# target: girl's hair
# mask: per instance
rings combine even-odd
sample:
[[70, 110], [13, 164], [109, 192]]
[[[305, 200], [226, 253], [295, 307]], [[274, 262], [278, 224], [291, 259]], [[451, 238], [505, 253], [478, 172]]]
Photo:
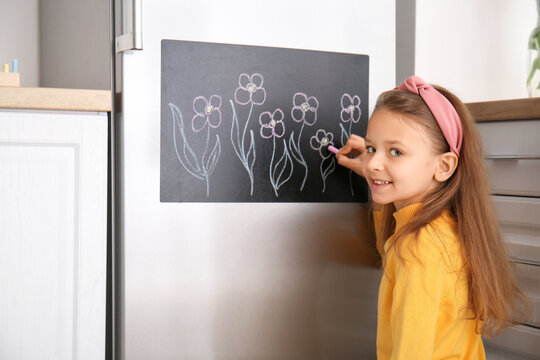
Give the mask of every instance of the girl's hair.
[[[443, 87], [433, 86], [451, 102], [460, 117], [463, 131], [463, 141], [457, 168], [452, 176], [425, 198], [415, 216], [395, 235], [391, 244], [400, 258], [401, 239], [410, 234], [418, 235], [421, 229], [442, 214], [443, 210], [449, 209], [456, 222], [458, 238], [464, 256], [469, 292], [469, 305], [476, 320], [482, 322], [481, 330], [477, 328], [483, 335], [494, 336], [498, 334], [504, 329], [526, 319], [529, 307], [527, 297], [517, 286], [492, 205], [484, 162], [481, 140], [474, 120], [464, 104], [454, 95]], [[441, 154], [450, 151], [441, 131], [434, 117], [419, 95], [402, 91], [393, 90], [382, 93], [379, 97], [374, 111], [383, 109], [407, 115], [426, 130], [434, 146], [434, 151]], [[395, 210], [393, 204], [388, 204], [383, 207], [380, 235], [377, 240], [377, 248], [385, 264], [384, 244], [394, 232], [395, 222], [392, 214]]]

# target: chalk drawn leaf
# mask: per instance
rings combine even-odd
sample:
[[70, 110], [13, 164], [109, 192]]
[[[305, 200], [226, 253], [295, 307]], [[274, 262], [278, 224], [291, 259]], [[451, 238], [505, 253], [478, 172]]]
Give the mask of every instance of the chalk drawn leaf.
[[[200, 173], [200, 166], [194, 152], [188, 143], [185, 135], [183, 117], [178, 107], [172, 103], [168, 103], [173, 117], [173, 141], [177, 158], [180, 163], [188, 173], [201, 180], [205, 179]], [[188, 159], [188, 153], [192, 158], [191, 162]], [[179, 151], [180, 147], [183, 151]], [[192, 166], [194, 162], [196, 166]]]
[[284, 150], [282, 155], [279, 160], [276, 164], [274, 174], [278, 172], [279, 174], [275, 180], [276, 188], [279, 189], [283, 184], [289, 180], [292, 175], [293, 166], [292, 162], [291, 157], [288, 150], [285, 139], [283, 139]]
[[344, 144], [348, 141], [349, 135], [347, 131], [340, 122], [341, 132], [341, 141], [342, 145], [346, 145]]
[[297, 162], [302, 163], [303, 163], [301, 154], [294, 140], [294, 131], [291, 132], [289, 139], [289, 146], [290, 152], [293, 157]]
[[[324, 179], [326, 179], [335, 169], [335, 158], [331, 157], [332, 158], [325, 159], [324, 158], [323, 163], [326, 162], [329, 164], [325, 166], [327, 167], [324, 167], [323, 174]], [[327, 160], [330, 159], [330, 161]]]
[[220, 140], [218, 135], [216, 135], [216, 142], [209, 156], [205, 165], [206, 168], [208, 172], [208, 176], [210, 176], [214, 170], [216, 166], [220, 156], [221, 152], [221, 147]]
[[254, 139], [253, 131], [251, 129], [250, 131], [250, 137], [251, 135], [250, 143], [247, 155], [246, 156], [246, 161], [249, 166], [250, 170], [252, 169], [255, 162], [256, 156], [255, 144]]
[[188, 145], [185, 142], [183, 145], [183, 153], [185, 161], [193, 171], [195, 171], [200, 172], [200, 166], [197, 159], [195, 155]]
[[[236, 112], [232, 103], [230, 100], [233, 111], [233, 113], [231, 131], [231, 141], [234, 149], [237, 155], [242, 161], [242, 157], [236, 144], [238, 143], [239, 144], [240, 143], [239, 132], [239, 125], [238, 118]], [[235, 138], [236, 136], [236, 140], [235, 142]]]

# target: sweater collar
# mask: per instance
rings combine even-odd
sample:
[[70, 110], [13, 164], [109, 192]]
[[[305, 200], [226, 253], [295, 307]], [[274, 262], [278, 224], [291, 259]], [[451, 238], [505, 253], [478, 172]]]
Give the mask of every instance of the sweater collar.
[[407, 206], [393, 213], [393, 216], [396, 222], [395, 230], [394, 234], [409, 221], [415, 214], [420, 207], [422, 203], [416, 203]]

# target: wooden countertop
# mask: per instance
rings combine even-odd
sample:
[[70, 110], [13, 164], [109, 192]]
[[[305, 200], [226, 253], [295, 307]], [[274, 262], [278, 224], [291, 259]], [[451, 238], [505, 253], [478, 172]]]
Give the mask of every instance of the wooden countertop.
[[96, 111], [111, 112], [111, 91], [105, 90], [67, 89], [53, 88], [28, 87], [0, 87], [0, 108], [17, 109], [65, 110], [72, 111]]
[[474, 117], [477, 122], [485, 121], [512, 120], [540, 119], [540, 97], [530, 98], [516, 99], [497, 101], [467, 103], [466, 105]]

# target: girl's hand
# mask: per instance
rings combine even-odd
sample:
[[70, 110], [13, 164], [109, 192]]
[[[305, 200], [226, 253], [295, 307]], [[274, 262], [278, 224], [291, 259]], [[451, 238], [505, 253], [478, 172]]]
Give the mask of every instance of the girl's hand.
[[364, 155], [366, 151], [365, 143], [363, 138], [357, 135], [351, 134], [346, 144], [340, 149], [338, 154], [336, 154], [336, 158], [339, 164], [352, 170], [360, 176], [364, 176], [362, 171]]

